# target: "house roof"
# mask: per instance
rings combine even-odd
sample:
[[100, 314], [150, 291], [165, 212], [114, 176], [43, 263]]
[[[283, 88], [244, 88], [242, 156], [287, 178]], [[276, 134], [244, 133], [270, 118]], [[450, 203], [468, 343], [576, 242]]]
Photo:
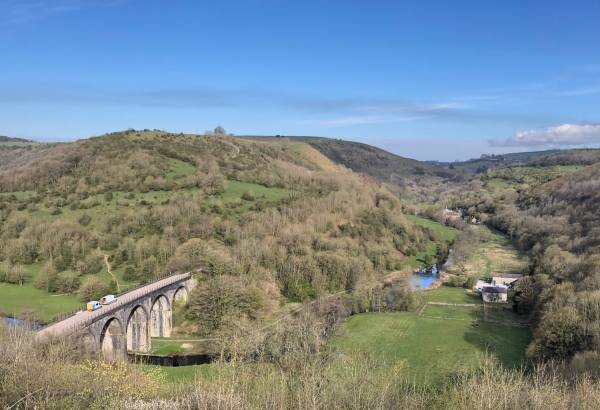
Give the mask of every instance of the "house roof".
[[524, 275], [517, 273], [503, 273], [501, 274], [493, 277], [496, 278], [512, 278], [517, 279], [522, 277]]
[[483, 293], [508, 293], [508, 288], [504, 286], [484, 286], [482, 290]]

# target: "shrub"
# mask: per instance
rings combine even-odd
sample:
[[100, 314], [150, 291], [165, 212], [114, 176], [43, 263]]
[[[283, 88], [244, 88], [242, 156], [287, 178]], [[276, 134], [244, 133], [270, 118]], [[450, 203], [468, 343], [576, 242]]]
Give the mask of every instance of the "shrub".
[[57, 275], [58, 273], [52, 261], [47, 261], [41, 269], [36, 278], [33, 285], [39, 289], [44, 289], [50, 292], [55, 292], [57, 289]]
[[86, 213], [84, 213], [78, 220], [79, 224], [83, 226], [88, 226], [90, 223], [92, 219], [90, 215]]
[[104, 255], [97, 251], [94, 251], [87, 255], [86, 255], [84, 259], [77, 262], [76, 266], [80, 274], [94, 274], [100, 272], [104, 266]]
[[255, 196], [251, 191], [247, 191], [242, 194], [241, 198], [246, 201], [253, 201], [255, 200]]
[[218, 330], [228, 322], [233, 322], [243, 317], [255, 319], [260, 307], [260, 299], [255, 289], [244, 286], [239, 278], [224, 275], [210, 278], [205, 282], [199, 284], [191, 293], [185, 315], [187, 319], [193, 322], [201, 333], [208, 334]]
[[78, 291], [79, 296], [81, 300], [85, 302], [92, 300], [97, 300], [109, 292], [109, 286], [95, 277], [90, 277], [83, 283], [81, 285]]
[[27, 279], [27, 275], [22, 265], [18, 264], [3, 264], [0, 273], [0, 280], [8, 283], [15, 284], [23, 285]]
[[57, 275], [56, 286], [58, 292], [65, 293], [72, 293], [76, 291], [79, 287], [81, 282], [79, 277], [76, 272], [68, 271], [61, 272]]

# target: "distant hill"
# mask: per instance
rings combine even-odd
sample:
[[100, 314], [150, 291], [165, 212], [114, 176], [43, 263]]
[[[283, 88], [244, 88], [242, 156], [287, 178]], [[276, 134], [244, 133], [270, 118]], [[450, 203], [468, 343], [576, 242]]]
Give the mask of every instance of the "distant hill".
[[568, 165], [591, 165], [600, 162], [600, 149], [571, 149], [569, 150], [562, 150], [553, 152], [546, 155], [529, 159], [528, 165], [539, 166]]
[[34, 143], [34, 141], [32, 140], [21, 138], [4, 136], [0, 135], [0, 143]]
[[354, 171], [368, 175], [382, 182], [390, 183], [395, 185], [402, 186], [409, 180], [420, 180], [427, 177], [435, 177], [447, 179], [454, 178], [457, 174], [449, 169], [434, 166], [428, 163], [408, 158], [402, 157], [379, 148], [363, 143], [319, 137], [293, 136], [244, 136], [243, 138], [266, 141], [273, 141], [279, 139], [295, 143], [302, 142], [310, 145], [336, 164], [342, 165]]
[[556, 149], [550, 150], [502, 154], [496, 155], [482, 155], [480, 158], [463, 161], [447, 162], [433, 161], [427, 161], [427, 164], [437, 167], [470, 173], [482, 172], [490, 168], [522, 165], [531, 166], [579, 165], [590, 165], [600, 162], [600, 149], [569, 149], [561, 150]]

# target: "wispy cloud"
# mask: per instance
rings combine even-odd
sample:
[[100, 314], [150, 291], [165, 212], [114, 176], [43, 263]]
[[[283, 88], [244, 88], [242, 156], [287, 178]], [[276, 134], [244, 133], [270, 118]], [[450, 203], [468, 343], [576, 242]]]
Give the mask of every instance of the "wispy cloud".
[[108, 7], [117, 5], [122, 3], [126, 0], [7, 0], [0, 3], [0, 25], [6, 25], [32, 22], [58, 14], [67, 13], [91, 7]]
[[427, 119], [469, 123], [509, 123], [526, 125], [535, 124], [546, 124], [557, 121], [570, 122], [577, 122], [581, 119], [563, 118], [542, 113], [504, 111], [472, 101], [461, 101], [451, 98], [439, 101], [417, 102], [400, 99], [382, 99], [365, 96], [343, 97], [334, 98], [279, 91], [244, 88], [226, 88], [199, 86], [130, 89], [116, 86], [112, 87], [95, 88], [82, 85], [64, 84], [60, 87], [35, 84], [4, 84], [0, 83], [0, 104], [12, 104], [111, 105], [164, 108], [169, 109], [198, 109], [223, 108], [242, 109], [271, 108], [285, 109], [303, 118], [298, 121], [307, 124], [319, 124], [325, 126], [344, 126], [381, 123], [395, 123]]
[[572, 89], [573, 90], [567, 90], [559, 92], [558, 95], [563, 96], [569, 97], [574, 96], [582, 96], [587, 95], [600, 94], [600, 85], [595, 85], [597, 86], [592, 86], [588, 87]]
[[519, 132], [502, 142], [490, 142], [496, 146], [574, 146], [600, 143], [600, 124], [563, 124], [558, 126], [542, 129]]
[[354, 115], [356, 116], [351, 116], [327, 119], [315, 120], [308, 120], [304, 122], [311, 125], [342, 127], [347, 126], [362, 125], [390, 123], [416, 121], [428, 118], [427, 116], [406, 116], [402, 117], [386, 116]]

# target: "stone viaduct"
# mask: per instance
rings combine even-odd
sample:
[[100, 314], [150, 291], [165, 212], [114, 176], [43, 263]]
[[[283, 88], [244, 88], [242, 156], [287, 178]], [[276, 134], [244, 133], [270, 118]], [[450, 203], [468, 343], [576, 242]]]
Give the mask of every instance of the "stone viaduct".
[[41, 341], [54, 337], [79, 337], [85, 350], [93, 352], [101, 352], [105, 359], [112, 361], [125, 359], [128, 352], [148, 352], [151, 347], [151, 337], [170, 337], [172, 329], [173, 305], [178, 302], [185, 303], [189, 293], [196, 284], [190, 273], [173, 275], [120, 295], [116, 301], [93, 312], [81, 311], [61, 321], [48, 326], [42, 329], [37, 333], [36, 338]]

